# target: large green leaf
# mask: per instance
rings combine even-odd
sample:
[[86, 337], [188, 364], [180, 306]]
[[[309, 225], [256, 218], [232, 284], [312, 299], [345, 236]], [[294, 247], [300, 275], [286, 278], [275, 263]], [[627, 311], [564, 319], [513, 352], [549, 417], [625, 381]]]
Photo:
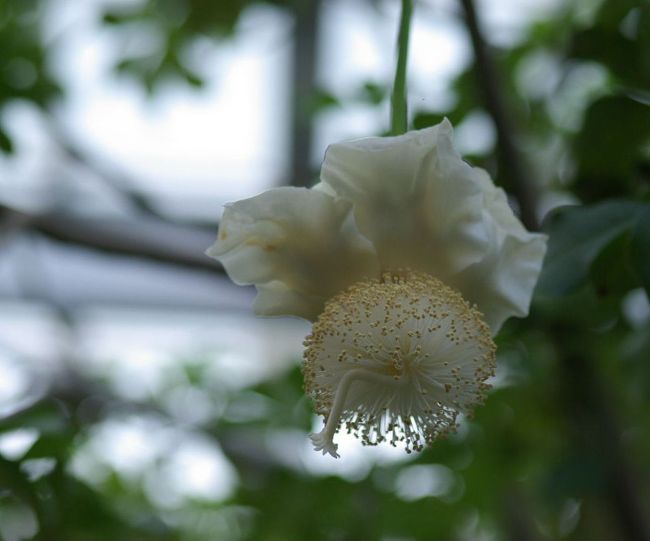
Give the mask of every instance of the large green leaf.
[[[538, 292], [543, 295], [562, 295], [574, 291], [586, 282], [591, 267], [602, 251], [614, 240], [637, 225], [641, 217], [650, 212], [650, 205], [631, 201], [612, 201], [592, 206], [574, 206], [558, 208], [545, 220], [544, 229], [550, 236], [547, 255], [538, 286]], [[611, 261], [611, 265], [621, 265], [623, 261]]]
[[592, 199], [615, 196], [616, 197], [635, 192], [639, 186], [635, 173], [637, 168], [644, 160], [645, 147], [650, 141], [650, 106], [625, 96], [606, 96], [592, 103], [587, 110], [581, 131], [575, 140], [574, 150], [578, 165], [578, 186], [581, 197]]

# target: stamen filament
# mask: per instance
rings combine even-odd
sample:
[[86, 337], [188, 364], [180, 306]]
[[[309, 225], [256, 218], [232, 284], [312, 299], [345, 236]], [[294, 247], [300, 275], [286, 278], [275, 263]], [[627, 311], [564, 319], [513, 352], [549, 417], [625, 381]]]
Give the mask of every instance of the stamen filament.
[[400, 382], [401, 377], [382, 374], [362, 368], [357, 368], [349, 371], [342, 377], [337, 388], [333, 404], [324, 427], [319, 434], [311, 434], [310, 437], [314, 445], [315, 450], [320, 451], [324, 454], [328, 453], [335, 458], [340, 457], [337, 452], [338, 445], [333, 442], [333, 437], [339, 425], [339, 420], [342, 413], [349, 389], [351, 385], [354, 381], [366, 381], [372, 383], [387, 384], [385, 383], [395, 384]]

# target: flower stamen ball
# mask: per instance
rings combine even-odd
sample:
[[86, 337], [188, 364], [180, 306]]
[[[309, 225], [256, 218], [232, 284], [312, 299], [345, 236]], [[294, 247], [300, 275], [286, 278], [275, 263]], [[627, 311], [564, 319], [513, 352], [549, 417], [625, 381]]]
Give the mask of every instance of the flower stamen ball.
[[490, 385], [485, 382], [495, 371], [495, 347], [490, 330], [481, 313], [458, 293], [433, 276], [408, 270], [384, 273], [380, 278], [358, 282], [328, 301], [305, 342], [304, 373], [306, 391], [314, 401], [316, 412], [326, 418], [325, 428], [311, 438], [317, 450], [338, 457], [334, 436], [343, 426], [368, 446], [387, 441], [393, 445], [403, 444], [407, 452], [415, 451], [455, 430], [459, 413], [471, 414], [475, 406], [483, 402]]

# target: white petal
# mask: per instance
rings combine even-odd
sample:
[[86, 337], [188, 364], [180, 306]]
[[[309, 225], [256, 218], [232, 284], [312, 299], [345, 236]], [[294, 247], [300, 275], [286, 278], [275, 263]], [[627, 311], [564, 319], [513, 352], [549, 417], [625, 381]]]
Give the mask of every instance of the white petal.
[[488, 234], [482, 210], [483, 193], [475, 178], [476, 173], [460, 157], [453, 146], [451, 125], [445, 121], [437, 126], [396, 137], [362, 139], [330, 146], [326, 154], [321, 173], [323, 183], [354, 203], [354, 213], [360, 232], [373, 242], [383, 268], [391, 269], [406, 267], [432, 274], [444, 281], [470, 265], [481, 260], [488, 251]]
[[313, 320], [315, 311], [322, 311], [320, 307], [323, 303], [323, 299], [322, 295], [312, 295], [302, 292], [294, 291], [282, 281], [272, 281], [267, 283], [256, 285], [258, 293], [254, 303], [254, 310], [256, 314], [267, 316], [286, 314], [288, 313], [309, 320]]
[[505, 193], [494, 185], [485, 171], [477, 169], [477, 176], [484, 193], [484, 211], [486, 215], [486, 222], [490, 223], [490, 251], [481, 261], [474, 264], [452, 279], [452, 285], [458, 288], [466, 299], [477, 304], [491, 328], [493, 335], [497, 333], [504, 321], [511, 316], [523, 317], [528, 314], [531, 297], [541, 269], [546, 249], [547, 235], [528, 233], [509, 207]]
[[475, 303], [483, 314], [494, 335], [498, 332], [504, 321], [512, 316], [523, 317], [527, 315], [533, 291], [539, 274], [546, 249], [546, 236], [538, 234], [529, 234], [527, 239], [507, 235], [500, 245], [496, 246], [484, 260], [468, 268], [456, 279], [454, 284], [469, 301]]
[[257, 313], [268, 315], [295, 315], [314, 320], [321, 311], [325, 301], [352, 283], [378, 273], [378, 264], [372, 246], [357, 230], [351, 215], [351, 203], [322, 192], [300, 188], [277, 188], [227, 206], [222, 219], [217, 240], [206, 253], [222, 262], [231, 279], [240, 284], [254, 284], [259, 288], [255, 306]]

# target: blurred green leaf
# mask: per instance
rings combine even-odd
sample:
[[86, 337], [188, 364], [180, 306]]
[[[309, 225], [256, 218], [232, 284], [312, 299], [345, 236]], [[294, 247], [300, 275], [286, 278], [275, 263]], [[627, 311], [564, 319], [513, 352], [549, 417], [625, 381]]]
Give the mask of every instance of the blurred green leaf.
[[650, 298], [650, 205], [646, 205], [646, 210], [639, 218], [633, 231], [631, 242], [631, 253], [632, 263], [636, 272], [648, 295]]
[[[645, 2], [645, 4], [638, 8], [639, 13], [638, 22], [638, 34], [637, 38], [638, 42], [638, 48], [640, 56], [639, 61], [639, 66], [643, 73], [650, 74], [650, 3]], [[650, 92], [650, 88], [646, 87], [646, 92]]]
[[314, 115], [328, 109], [340, 106], [340, 101], [334, 94], [323, 88], [316, 88], [311, 94], [309, 100], [309, 114]]
[[313, 409], [310, 401], [305, 395], [303, 389], [303, 378], [301, 370], [297, 367], [282, 376], [263, 383], [253, 389], [257, 393], [269, 399], [266, 403], [269, 408], [266, 422], [269, 426], [292, 427], [298, 427], [306, 431], [310, 429]]
[[550, 470], [545, 481], [544, 492], [550, 503], [561, 501], [568, 497], [581, 497], [601, 491], [605, 485], [607, 481], [603, 476], [603, 471], [598, 462], [592, 457], [588, 457], [582, 454], [575, 454], [563, 457], [561, 461]]
[[605, 0], [602, 3], [598, 11], [596, 23], [600, 26], [612, 29], [617, 29], [621, 23], [630, 12], [632, 9], [639, 7], [643, 2], [639, 0]]
[[385, 85], [383, 85], [373, 82], [368, 81], [363, 84], [361, 89], [360, 96], [361, 100], [374, 105], [378, 105], [383, 102], [387, 95], [388, 91]]
[[603, 249], [594, 260], [590, 270], [590, 279], [594, 286], [599, 297], [612, 296], [620, 296], [638, 285], [638, 280], [634, 272], [630, 257], [630, 240], [631, 234], [630, 230], [626, 230], [607, 245]]
[[55, 434], [67, 432], [69, 425], [69, 421], [67, 413], [60, 402], [53, 400], [44, 400], [36, 403], [16, 413], [5, 419], [0, 418], [0, 433], [21, 428], [33, 428], [37, 430], [42, 434]]
[[646, 70], [642, 60], [643, 54], [636, 41], [623, 35], [618, 29], [614, 29], [599, 27], [592, 27], [576, 33], [573, 38], [570, 55], [576, 58], [598, 62], [607, 67], [612, 74], [622, 81], [626, 85], [645, 89], [650, 81], [650, 73]]
[[441, 122], [445, 117], [445, 115], [431, 112], [422, 111], [415, 113], [412, 123], [413, 129], [423, 129], [428, 127], [433, 126]]
[[203, 87], [205, 83], [204, 79], [194, 72], [188, 69], [183, 69], [182, 73], [186, 82], [191, 86], [198, 89]]
[[0, 150], [6, 154], [10, 154], [14, 152], [14, 146], [12, 141], [8, 134], [0, 126]]
[[132, 21], [137, 18], [132, 15], [123, 13], [111, 12], [107, 12], [102, 15], [102, 23], [109, 25], [117, 25], [124, 24], [128, 22], [132, 22]]
[[587, 111], [582, 128], [575, 140], [575, 152], [579, 169], [579, 189], [590, 198], [625, 194], [634, 189], [637, 181], [634, 175], [636, 165], [643, 155], [645, 147], [650, 141], [650, 107], [642, 103], [625, 96], [606, 96], [591, 104]]
[[[545, 221], [543, 229], [550, 236], [548, 250], [538, 286], [538, 292], [543, 295], [562, 295], [573, 291], [585, 283], [592, 265], [603, 249], [623, 233], [632, 228], [643, 214], [650, 210], [647, 204], [628, 201], [613, 201], [591, 206], [580, 206], [562, 207], [553, 212]], [[622, 261], [617, 261], [615, 265], [620, 265]]]

